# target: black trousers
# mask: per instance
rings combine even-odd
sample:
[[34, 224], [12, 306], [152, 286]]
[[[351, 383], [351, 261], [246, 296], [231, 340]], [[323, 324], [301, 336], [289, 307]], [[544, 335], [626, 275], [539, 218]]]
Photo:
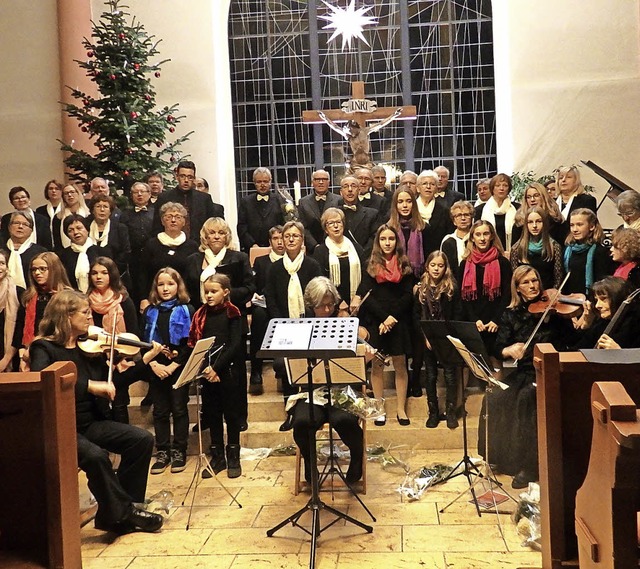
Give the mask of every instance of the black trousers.
[[319, 430], [327, 422], [333, 427], [350, 451], [350, 468], [355, 465], [361, 466], [363, 453], [363, 432], [358, 423], [358, 419], [355, 415], [333, 407], [313, 405], [314, 420], [311, 421], [309, 404], [299, 400], [293, 409], [293, 436], [304, 460], [306, 472], [309, 473], [310, 459], [310, 433]]
[[[98, 502], [97, 522], [104, 524], [115, 524], [124, 518], [132, 502], [144, 502], [150, 461], [153, 451], [153, 435], [147, 431], [136, 427], [108, 420], [94, 422], [81, 433], [77, 434], [78, 458], [79, 466], [87, 475], [89, 489]], [[114, 471], [109, 456], [109, 452], [119, 454], [122, 458], [116, 475]]]
[[202, 379], [202, 418], [209, 425], [212, 445], [224, 445], [224, 421], [227, 426], [227, 444], [239, 444], [240, 438], [240, 424], [243, 419], [242, 412], [242, 390], [237, 376], [241, 376], [246, 384], [246, 376], [234, 368], [236, 363], [232, 363], [231, 368], [219, 373], [220, 382], [212, 383]]
[[[157, 449], [167, 451], [172, 448], [186, 452], [188, 444], [189, 428], [188, 403], [189, 399], [189, 386], [185, 385], [176, 390], [172, 388], [174, 382], [171, 377], [164, 379], [152, 376], [150, 382], [150, 390], [153, 403], [153, 415]], [[171, 419], [173, 419], [173, 444], [171, 440]]]

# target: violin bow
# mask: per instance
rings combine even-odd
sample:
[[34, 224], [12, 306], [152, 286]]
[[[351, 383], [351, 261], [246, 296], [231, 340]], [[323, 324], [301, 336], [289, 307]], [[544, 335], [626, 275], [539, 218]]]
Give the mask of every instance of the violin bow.
[[[630, 294], [628, 296], [621, 304], [600, 337], [603, 335], [609, 335], [617, 324], [620, 319], [625, 311], [631, 303], [640, 293], [640, 289], [636, 289]], [[599, 337], [594, 348], [596, 350], [600, 338]]]
[[[523, 354], [525, 353], [529, 346], [545, 319], [548, 315], [550, 311], [557, 302], [560, 297], [562, 293], [562, 289], [568, 280], [571, 273], [569, 270], [566, 275], [561, 284], [553, 298], [549, 303], [542, 315], [531, 334], [524, 345]], [[518, 358], [513, 361], [517, 364]]]
[[114, 383], [113, 382], [114, 358], [115, 352], [116, 336], [116, 332], [117, 318], [114, 318], [111, 334], [110, 350], [109, 355], [109, 362], [110, 362], [107, 381], [110, 384]]

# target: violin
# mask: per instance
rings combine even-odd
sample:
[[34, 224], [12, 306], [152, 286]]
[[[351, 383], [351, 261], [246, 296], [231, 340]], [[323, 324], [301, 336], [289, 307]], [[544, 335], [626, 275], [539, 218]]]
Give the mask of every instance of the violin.
[[[368, 330], [362, 326], [358, 326], [358, 334], [357, 343], [363, 345], [371, 351], [376, 359], [385, 366], [390, 366], [390, 357], [376, 349], [367, 342], [370, 336]], [[357, 311], [353, 313], [349, 313], [348, 307], [344, 301], [343, 301], [338, 308], [337, 317], [353, 317]]]
[[528, 308], [529, 312], [535, 314], [541, 314], [552, 310], [557, 314], [566, 318], [572, 318], [579, 315], [586, 301], [585, 294], [575, 293], [564, 295], [559, 293], [558, 289], [546, 289], [542, 294], [539, 300], [530, 304]]
[[[132, 356], [138, 354], [141, 349], [151, 349], [154, 345], [140, 340], [135, 334], [126, 332], [114, 335], [97, 326], [91, 325], [88, 329], [87, 335], [78, 339], [77, 346], [87, 353], [94, 354], [102, 353], [108, 350], [113, 350], [124, 356]], [[162, 353], [171, 358], [176, 356], [177, 352], [173, 351], [165, 347]]]

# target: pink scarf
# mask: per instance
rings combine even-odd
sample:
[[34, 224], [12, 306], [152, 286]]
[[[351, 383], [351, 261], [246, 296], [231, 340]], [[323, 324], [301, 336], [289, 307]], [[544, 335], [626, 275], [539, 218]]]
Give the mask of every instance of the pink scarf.
[[477, 299], [478, 295], [476, 280], [476, 269], [477, 265], [484, 266], [483, 285], [483, 295], [488, 296], [489, 300], [493, 300], [501, 295], [501, 278], [499, 260], [499, 253], [496, 247], [493, 246], [484, 253], [474, 250], [466, 260], [461, 289], [463, 300], [473, 300]]

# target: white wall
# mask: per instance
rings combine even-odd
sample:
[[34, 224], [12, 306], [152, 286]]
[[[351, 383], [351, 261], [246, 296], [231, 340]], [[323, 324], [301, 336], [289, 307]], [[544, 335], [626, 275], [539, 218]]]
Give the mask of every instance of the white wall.
[[[559, 165], [578, 164], [580, 160], [591, 160], [640, 191], [640, 170], [635, 159], [640, 150], [640, 131], [637, 126], [640, 113], [639, 32], [639, 4], [632, 0], [493, 0], [497, 88], [499, 169], [503, 171], [534, 171], [539, 174], [549, 173]], [[598, 200], [609, 185], [584, 166], [581, 171], [583, 182], [596, 186]], [[608, 199], [601, 211], [605, 225], [620, 224]]]

